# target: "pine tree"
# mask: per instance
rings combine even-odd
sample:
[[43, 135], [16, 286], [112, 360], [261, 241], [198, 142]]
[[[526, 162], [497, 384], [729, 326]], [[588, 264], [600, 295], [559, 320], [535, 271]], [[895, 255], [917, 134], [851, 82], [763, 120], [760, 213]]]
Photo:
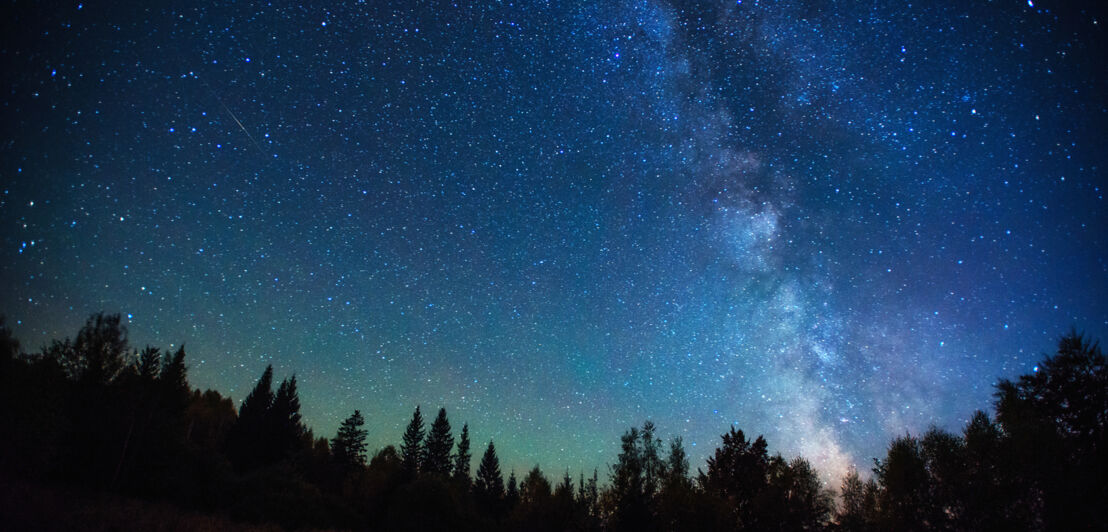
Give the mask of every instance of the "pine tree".
[[263, 449], [265, 445], [266, 419], [274, 400], [272, 388], [273, 370], [272, 366], [268, 365], [253, 389], [243, 401], [239, 409], [237, 419], [229, 431], [226, 444], [228, 456], [239, 471], [244, 471], [254, 469], [263, 462]]
[[424, 452], [421, 466], [424, 473], [444, 476], [448, 476], [451, 472], [450, 452], [454, 445], [454, 441], [445, 408], [441, 408], [432, 425], [423, 448]]
[[520, 484], [520, 493], [521, 503], [527, 505], [534, 505], [545, 501], [551, 497], [552, 493], [552, 488], [549, 481], [542, 472], [539, 466], [535, 465], [524, 477]]
[[595, 515], [597, 512], [597, 507], [599, 503], [598, 470], [594, 468], [594, 474], [588, 481], [586, 487], [587, 507], [590, 515]]
[[573, 496], [574, 491], [573, 486], [573, 482], [568, 469], [566, 469], [561, 483], [556, 486], [554, 490], [554, 497], [564, 502], [572, 503], [574, 499]]
[[666, 460], [664, 485], [667, 490], [691, 488], [691, 482], [689, 478], [689, 463], [683, 444], [681, 437], [674, 437], [670, 445], [670, 452]]
[[498, 460], [493, 442], [491, 440], [481, 460], [474, 483], [474, 491], [480, 496], [488, 500], [498, 500], [503, 496], [504, 490], [503, 481]]
[[160, 372], [158, 379], [162, 395], [163, 405], [175, 416], [182, 416], [188, 404], [190, 395], [190, 389], [187, 379], [187, 367], [184, 361], [186, 356], [183, 344], [172, 356], [165, 359]]
[[648, 504], [652, 501], [658, 489], [664, 470], [664, 466], [659, 455], [659, 449], [661, 445], [661, 441], [655, 437], [655, 424], [648, 420], [644, 423], [641, 435], [641, 451], [643, 474], [643, 497]]
[[170, 357], [166, 358], [159, 374], [159, 378], [168, 389], [183, 390], [188, 391], [187, 374], [187, 368], [184, 362], [185, 356], [185, 350], [183, 345]]
[[297, 389], [297, 381], [294, 375], [282, 381], [275, 396], [271, 407], [267, 414], [267, 433], [270, 450], [268, 457], [268, 463], [272, 463], [291, 456], [302, 442], [302, 437], [306, 429], [301, 422], [300, 405]]
[[417, 406], [412, 418], [403, 436], [401, 448], [401, 459], [404, 472], [411, 477], [420, 472], [420, 464], [423, 452], [424, 423], [422, 417], [419, 406]]
[[513, 469], [512, 469], [507, 483], [507, 487], [505, 495], [505, 502], [508, 509], [510, 510], [519, 504], [520, 498], [520, 493], [517, 479]]
[[331, 453], [337, 463], [346, 471], [350, 471], [365, 465], [366, 457], [366, 441], [367, 431], [363, 428], [364, 420], [359, 410], [355, 410], [353, 414], [343, 421], [336, 436], [331, 442]]
[[635, 427], [631, 427], [621, 438], [621, 451], [617, 458], [617, 463], [612, 467], [611, 480], [611, 492], [615, 505], [613, 518], [616, 528], [634, 530], [644, 527], [649, 519], [649, 507], [644, 492], [644, 466], [643, 451], [640, 441], [640, 431]]
[[248, 423], [260, 425], [271, 406], [274, 398], [272, 390], [273, 369], [272, 365], [268, 365], [253, 389], [242, 402], [238, 412], [238, 423]]
[[469, 435], [468, 434], [468, 424], [464, 424], [457, 446], [457, 451], [454, 456], [453, 477], [456, 480], [463, 483], [468, 486], [470, 482], [470, 465], [471, 459]]
[[153, 382], [159, 375], [161, 364], [161, 358], [160, 349], [148, 345], [140, 354], [136, 366], [135, 371], [141, 382]]
[[698, 513], [693, 504], [695, 496], [689, 476], [689, 463], [680, 437], [675, 437], [670, 441], [669, 452], [664, 464], [660, 490], [655, 503], [655, 520], [660, 530], [675, 530], [697, 528], [694, 524]]

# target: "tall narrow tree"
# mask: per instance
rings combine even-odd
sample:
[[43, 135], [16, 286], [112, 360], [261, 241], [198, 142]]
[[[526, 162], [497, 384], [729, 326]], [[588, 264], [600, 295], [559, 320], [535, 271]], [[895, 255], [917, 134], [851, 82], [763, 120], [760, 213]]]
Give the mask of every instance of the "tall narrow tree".
[[367, 431], [363, 429], [364, 419], [359, 410], [355, 410], [353, 414], [341, 423], [336, 436], [331, 442], [331, 453], [335, 460], [344, 471], [349, 472], [365, 465], [366, 457], [366, 441]]
[[301, 442], [306, 429], [301, 422], [300, 405], [297, 389], [297, 381], [295, 375], [283, 380], [279, 387], [267, 416], [267, 435], [271, 450], [267, 460], [272, 463], [288, 457], [295, 453]]
[[499, 461], [492, 441], [490, 441], [480, 463], [474, 483], [474, 492], [487, 500], [499, 500], [503, 495], [504, 489], [503, 480], [499, 465]]
[[643, 475], [643, 496], [648, 504], [652, 501], [658, 490], [664, 471], [664, 465], [661, 460], [659, 450], [662, 443], [655, 435], [656, 426], [648, 419], [643, 426], [641, 434], [641, 452]]
[[265, 427], [266, 416], [273, 403], [274, 397], [272, 389], [273, 367], [268, 365], [253, 389], [243, 401], [239, 409], [236, 421], [229, 431], [226, 444], [228, 456], [239, 471], [251, 470], [261, 462], [261, 440]]
[[649, 505], [644, 488], [644, 454], [641, 439], [642, 433], [635, 427], [631, 427], [621, 438], [621, 451], [611, 473], [611, 493], [615, 506], [612, 518], [616, 528], [636, 530], [646, 526], [649, 520]]
[[450, 453], [454, 445], [454, 441], [445, 408], [440, 408], [437, 416], [432, 424], [424, 446], [423, 460], [420, 469], [425, 473], [447, 477], [451, 472], [451, 458]]
[[419, 472], [420, 468], [423, 450], [424, 424], [419, 405], [416, 409], [410, 422], [407, 427], [402, 439], [401, 450], [401, 461], [404, 473], [412, 477]]
[[158, 379], [161, 391], [163, 406], [174, 416], [182, 416], [188, 404], [191, 392], [187, 379], [187, 367], [184, 361], [186, 356], [183, 344], [173, 355], [166, 357], [160, 371]]
[[691, 488], [691, 481], [689, 478], [689, 464], [686, 452], [683, 447], [683, 442], [681, 437], [674, 437], [670, 445], [670, 452], [666, 460], [665, 469], [664, 489], [687, 489]]
[[471, 461], [470, 444], [468, 430], [468, 424], [464, 424], [457, 446], [457, 451], [454, 456], [453, 475], [454, 479], [467, 485], [470, 483], [470, 471]]
[[507, 484], [505, 495], [505, 505], [509, 511], [517, 506], [520, 500], [520, 492], [518, 482], [513, 469], [510, 473]]

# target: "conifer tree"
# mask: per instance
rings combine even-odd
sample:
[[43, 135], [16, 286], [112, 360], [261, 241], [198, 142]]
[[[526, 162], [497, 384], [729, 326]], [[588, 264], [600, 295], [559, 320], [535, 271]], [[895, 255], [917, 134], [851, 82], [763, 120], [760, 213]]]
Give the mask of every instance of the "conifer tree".
[[681, 437], [674, 437], [670, 445], [670, 452], [667, 458], [665, 466], [665, 472], [664, 489], [672, 490], [675, 489], [686, 489], [691, 488], [691, 482], [689, 478], [689, 464], [686, 452], [683, 447], [683, 442]]
[[226, 444], [228, 456], [239, 471], [252, 470], [263, 462], [262, 458], [267, 415], [274, 401], [272, 388], [273, 370], [272, 365], [268, 365], [253, 389], [243, 401], [239, 409], [237, 419], [229, 431]]
[[554, 496], [563, 501], [573, 502], [574, 485], [568, 469], [566, 469], [562, 481], [554, 488]]
[[238, 419], [239, 423], [255, 423], [260, 424], [273, 402], [274, 397], [272, 390], [273, 369], [272, 365], [268, 365], [253, 389], [242, 402], [238, 412]]
[[420, 472], [420, 465], [423, 452], [424, 422], [420, 410], [418, 405], [409, 424], [403, 436], [401, 447], [401, 460], [404, 472], [411, 477]]
[[423, 460], [420, 469], [425, 473], [443, 476], [448, 476], [451, 472], [450, 452], [454, 445], [454, 441], [445, 408], [440, 408], [439, 412], [431, 427], [424, 446]]
[[365, 465], [366, 457], [366, 441], [367, 431], [363, 429], [364, 419], [359, 410], [355, 410], [353, 414], [343, 421], [335, 437], [331, 442], [331, 453], [335, 460], [344, 470], [349, 471]]
[[641, 434], [636, 427], [631, 427], [621, 438], [621, 451], [617, 458], [617, 463], [612, 467], [611, 480], [611, 494], [615, 505], [613, 518], [616, 528], [635, 530], [645, 526], [649, 518], [649, 505], [644, 492], [644, 454], [640, 439]]
[[491, 440], [480, 463], [474, 483], [474, 491], [481, 496], [489, 500], [498, 500], [503, 496], [504, 490], [503, 480], [498, 460], [493, 442]]
[[165, 359], [158, 378], [162, 395], [163, 404], [173, 415], [178, 416], [182, 415], [189, 402], [190, 390], [187, 378], [187, 368], [185, 364], [185, 350], [183, 344], [173, 355]]
[[275, 396], [271, 407], [267, 414], [267, 433], [270, 449], [268, 456], [268, 463], [272, 463], [288, 457], [294, 453], [301, 442], [306, 429], [301, 422], [300, 405], [297, 389], [297, 381], [295, 375], [282, 381]]
[[655, 437], [655, 424], [648, 419], [643, 426], [641, 434], [641, 452], [643, 475], [643, 497], [647, 503], [651, 502], [658, 490], [664, 470], [664, 466], [659, 455], [659, 449], [661, 445], [661, 441]]
[[136, 366], [135, 371], [141, 382], [151, 382], [158, 378], [161, 367], [161, 358], [160, 349], [152, 346], [147, 346], [140, 354]]
[[552, 493], [552, 488], [549, 481], [542, 472], [540, 467], [536, 464], [524, 477], [520, 484], [520, 494], [521, 502], [526, 505], [534, 505], [545, 501], [551, 497]]
[[520, 493], [517, 479], [513, 469], [508, 479], [505, 497], [505, 502], [508, 509], [510, 510], [518, 504], [520, 500]]
[[471, 459], [469, 435], [468, 434], [468, 424], [464, 424], [457, 446], [457, 451], [454, 457], [453, 474], [453, 478], [467, 485], [470, 483], [470, 463]]
[[159, 374], [159, 379], [166, 385], [168, 389], [183, 390], [188, 390], [187, 375], [187, 368], [184, 362], [185, 356], [185, 350], [183, 344], [172, 356], [166, 358]]

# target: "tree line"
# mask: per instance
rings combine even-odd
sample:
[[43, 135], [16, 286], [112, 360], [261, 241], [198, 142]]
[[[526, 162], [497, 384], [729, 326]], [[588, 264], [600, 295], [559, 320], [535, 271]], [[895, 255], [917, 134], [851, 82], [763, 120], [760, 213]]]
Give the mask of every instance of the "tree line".
[[809, 461], [770, 453], [767, 440], [730, 426], [704, 467], [693, 473], [680, 437], [664, 441], [650, 420], [622, 434], [619, 453], [606, 471], [547, 474], [537, 465], [518, 478], [513, 470], [505, 478], [493, 440], [480, 445], [476, 471], [471, 470], [475, 451], [467, 423], [456, 435], [445, 408], [439, 408], [429, 427], [417, 406], [397, 446], [368, 452], [364, 415], [355, 409], [331, 437], [315, 434], [301, 419], [296, 376], [277, 381], [269, 365], [239, 407], [217, 391], [192, 389], [188, 383], [185, 349], [132, 348], [119, 315], [93, 314], [73, 339], [56, 340], [36, 352], [26, 354], [0, 318], [0, 425], [11, 429], [0, 441], [0, 474], [13, 481], [57, 485], [161, 501], [246, 522], [277, 524], [284, 527], [379, 530], [1074, 530], [1095, 528], [1108, 521], [1105, 425], [1108, 420], [1108, 373], [1099, 345], [1072, 331], [1060, 339], [1056, 354], [1045, 356], [1032, 373], [996, 384], [995, 417], [978, 410], [959, 434], [933, 428], [920, 436], [907, 434], [893, 440], [867, 476], [852, 468], [838, 487], [824, 487]]

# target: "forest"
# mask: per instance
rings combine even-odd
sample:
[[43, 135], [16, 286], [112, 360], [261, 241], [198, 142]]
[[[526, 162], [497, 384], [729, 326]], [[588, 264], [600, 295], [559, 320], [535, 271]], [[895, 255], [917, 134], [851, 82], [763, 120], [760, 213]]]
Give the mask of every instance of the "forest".
[[627, 429], [607, 471], [543, 472], [538, 465], [518, 478], [501, 470], [496, 445], [451, 424], [445, 408], [414, 412], [398, 444], [370, 452], [361, 411], [351, 412], [334, 435], [316, 434], [302, 422], [295, 375], [280, 380], [268, 366], [239, 407], [218, 391], [191, 388], [185, 350], [133, 349], [119, 315], [93, 314], [72, 339], [56, 340], [36, 352], [26, 352], [0, 320], [0, 426], [8, 427], [0, 441], [0, 529], [201, 529], [500, 530], [1079, 530], [1100, 528], [1108, 521], [1108, 472], [1107, 465], [1108, 371], [1099, 345], [1074, 331], [1064, 334], [1031, 374], [997, 381], [991, 412], [979, 409], [959, 434], [931, 427], [925, 434], [896, 437], [866, 475], [852, 469], [838, 486], [823, 486], [808, 460], [770, 454], [767, 440], [730, 426], [704, 468], [692, 472], [681, 438], [665, 439], [650, 421]]

